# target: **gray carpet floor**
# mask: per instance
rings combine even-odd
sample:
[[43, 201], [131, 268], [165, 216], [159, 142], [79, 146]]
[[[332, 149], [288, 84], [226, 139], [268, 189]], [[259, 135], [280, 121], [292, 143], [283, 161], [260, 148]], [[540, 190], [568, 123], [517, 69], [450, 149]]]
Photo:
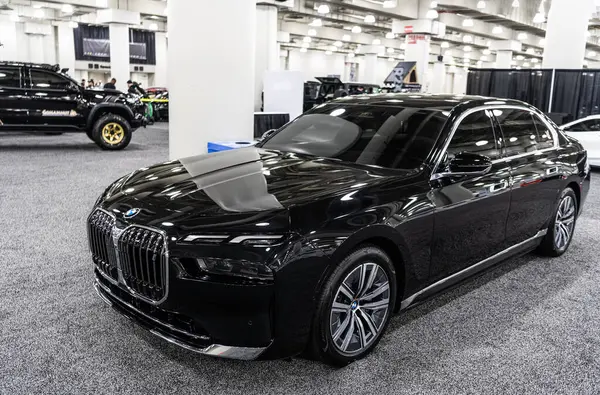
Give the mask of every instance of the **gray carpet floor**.
[[180, 349], [150, 335], [106, 306], [92, 289], [92, 266], [86, 244], [85, 220], [95, 200], [109, 182], [138, 167], [168, 159], [168, 134], [164, 124], [135, 133], [131, 148], [121, 152], [102, 152], [83, 135], [42, 136], [0, 135], [0, 394], [239, 394], [365, 394], [412, 393], [457, 394], [473, 393], [548, 394], [555, 393], [600, 394], [600, 184], [594, 184], [569, 252], [558, 260], [529, 255], [505, 262], [484, 275], [394, 318], [386, 336], [371, 356], [340, 370], [299, 358], [288, 361], [242, 362], [207, 358]]

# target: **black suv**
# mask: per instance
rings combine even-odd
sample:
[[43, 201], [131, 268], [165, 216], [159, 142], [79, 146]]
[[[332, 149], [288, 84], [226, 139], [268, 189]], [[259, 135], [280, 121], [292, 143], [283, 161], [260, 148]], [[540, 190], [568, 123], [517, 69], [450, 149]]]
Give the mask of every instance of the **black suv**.
[[124, 149], [130, 143], [133, 132], [141, 126], [145, 126], [145, 105], [137, 98], [133, 98], [117, 90], [87, 90], [66, 74], [66, 69], [61, 71], [59, 66], [26, 63], [0, 62], [0, 131], [19, 131], [52, 133], [73, 132], [85, 132], [91, 140], [103, 149], [112, 150]]

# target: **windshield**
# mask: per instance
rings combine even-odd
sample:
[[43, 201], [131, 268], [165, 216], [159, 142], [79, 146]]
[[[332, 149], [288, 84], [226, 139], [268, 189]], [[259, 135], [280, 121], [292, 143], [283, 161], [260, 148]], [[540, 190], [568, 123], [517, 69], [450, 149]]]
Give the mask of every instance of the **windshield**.
[[359, 164], [406, 169], [419, 167], [425, 160], [433, 148], [435, 142], [447, 119], [447, 113], [434, 109], [329, 103], [318, 107], [301, 116], [281, 129], [259, 146], [263, 148], [338, 159]]

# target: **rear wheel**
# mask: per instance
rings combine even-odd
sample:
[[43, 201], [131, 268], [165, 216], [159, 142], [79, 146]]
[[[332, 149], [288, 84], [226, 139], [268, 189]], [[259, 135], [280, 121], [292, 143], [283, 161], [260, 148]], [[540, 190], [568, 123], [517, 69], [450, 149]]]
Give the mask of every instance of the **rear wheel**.
[[343, 366], [368, 355], [377, 344], [385, 331], [394, 308], [397, 287], [395, 270], [392, 261], [381, 249], [373, 246], [367, 246], [350, 253], [333, 272], [324, 286], [320, 296], [312, 329], [310, 348], [311, 355], [333, 365]]
[[92, 137], [96, 144], [102, 148], [108, 150], [122, 150], [128, 146], [132, 137], [132, 130], [130, 125], [123, 117], [113, 114], [106, 114], [96, 121], [92, 130]]
[[556, 257], [564, 254], [570, 245], [572, 240], [577, 218], [578, 209], [576, 196], [574, 192], [571, 188], [566, 188], [561, 194], [559, 203], [546, 235], [537, 251], [544, 255]]

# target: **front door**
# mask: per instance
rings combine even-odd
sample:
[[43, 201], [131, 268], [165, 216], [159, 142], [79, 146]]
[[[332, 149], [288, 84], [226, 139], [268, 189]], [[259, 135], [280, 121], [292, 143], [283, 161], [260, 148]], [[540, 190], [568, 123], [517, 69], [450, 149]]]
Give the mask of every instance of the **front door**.
[[547, 228], [560, 192], [562, 176], [564, 172], [561, 163], [557, 159], [557, 151], [555, 147], [555, 136], [548, 125], [540, 119], [537, 114], [525, 109], [509, 108], [500, 108], [492, 110], [503, 136], [505, 148], [505, 163], [510, 166], [512, 191], [509, 215], [506, 224], [506, 244], [510, 246], [524, 241], [535, 236], [541, 230]]
[[28, 120], [27, 97], [22, 81], [21, 67], [0, 66], [0, 130], [4, 129], [25, 128]]
[[459, 124], [446, 151], [446, 159], [438, 168], [438, 172], [444, 172], [445, 163], [459, 153], [464, 152], [475, 153], [489, 157], [493, 161], [492, 170], [482, 176], [471, 176], [467, 175], [443, 178], [432, 182], [431, 198], [435, 206], [435, 215], [434, 236], [432, 244], [431, 279], [433, 281], [446, 277], [481, 261], [503, 250], [505, 234], [505, 225], [510, 203], [510, 170], [509, 165], [501, 161], [501, 141], [493, 127], [492, 116], [487, 110], [480, 110], [466, 116]]
[[30, 72], [30, 89], [28, 90], [30, 111], [29, 112], [30, 124], [34, 127], [65, 129], [81, 127], [85, 124], [84, 113], [85, 108], [80, 89], [74, 82], [63, 76], [49, 71], [33, 69]]

